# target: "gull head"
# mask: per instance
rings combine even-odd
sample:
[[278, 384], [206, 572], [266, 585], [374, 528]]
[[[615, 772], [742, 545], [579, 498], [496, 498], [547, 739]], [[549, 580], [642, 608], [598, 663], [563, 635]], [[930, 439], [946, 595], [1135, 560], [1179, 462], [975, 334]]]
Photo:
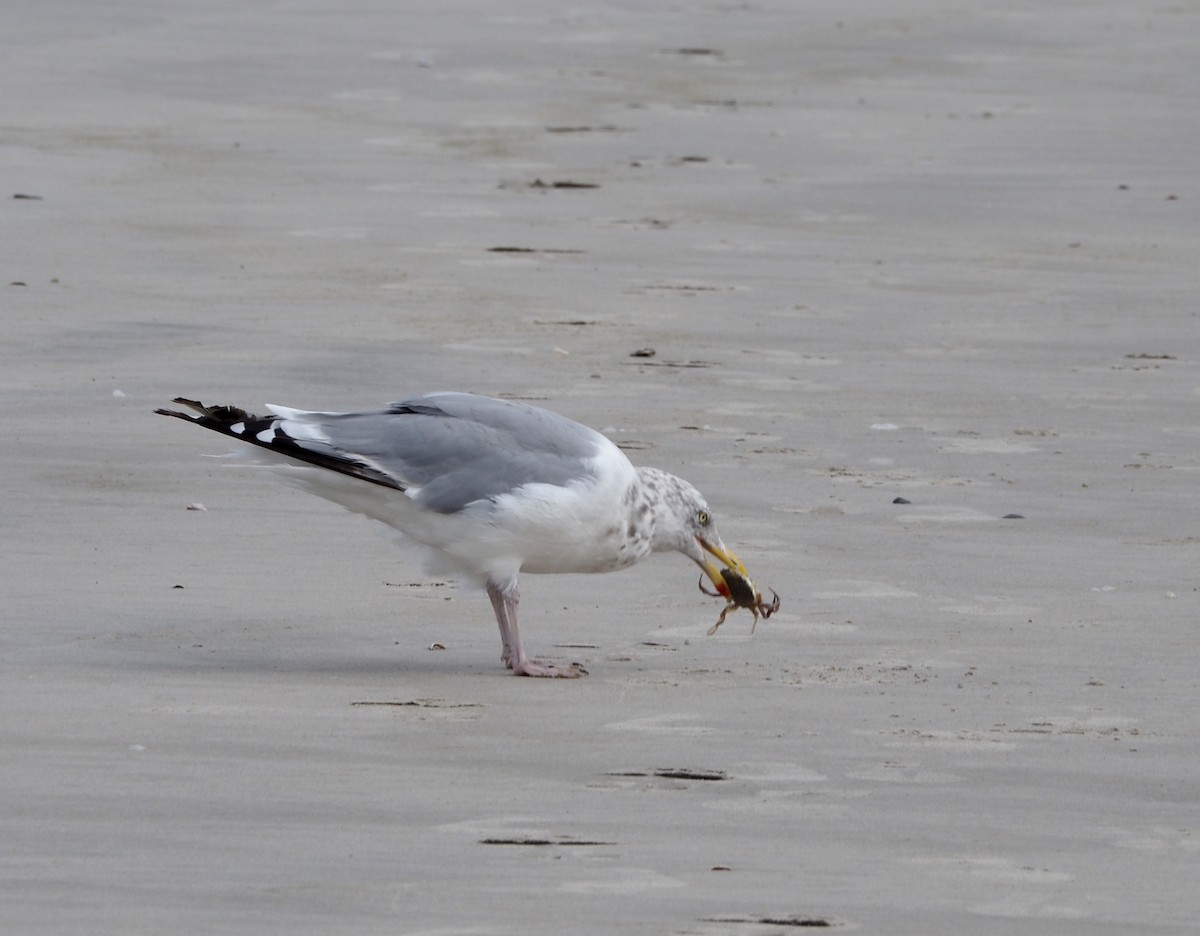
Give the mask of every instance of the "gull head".
[[680, 478], [658, 470], [641, 468], [639, 472], [645, 494], [653, 506], [654, 520], [654, 550], [675, 550], [684, 554], [699, 566], [721, 595], [728, 598], [731, 592], [722, 570], [729, 569], [744, 578], [749, 578], [745, 567], [737, 555], [722, 542], [713, 513], [704, 498], [694, 486]]

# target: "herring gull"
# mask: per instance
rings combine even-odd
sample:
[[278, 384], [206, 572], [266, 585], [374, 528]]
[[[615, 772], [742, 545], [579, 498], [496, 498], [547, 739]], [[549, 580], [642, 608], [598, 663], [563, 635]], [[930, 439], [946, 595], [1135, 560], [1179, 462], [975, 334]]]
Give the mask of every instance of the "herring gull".
[[252, 461], [281, 468], [286, 481], [396, 529], [431, 552], [441, 568], [484, 583], [500, 629], [503, 663], [517, 675], [573, 677], [587, 672], [577, 664], [564, 665], [529, 658], [522, 644], [517, 622], [519, 573], [599, 573], [625, 568], [657, 551], [678, 551], [694, 561], [730, 604], [770, 613], [767, 607], [751, 605], [745, 593], [759, 599], [739, 558], [724, 545], [705, 499], [691, 484], [663, 470], [635, 466], [605, 435], [556, 413], [527, 404], [456, 392], [441, 392], [403, 400], [366, 412], [313, 412], [267, 404], [268, 415], [255, 415], [234, 406], [209, 406], [179, 397], [173, 401], [192, 413], [158, 408], [157, 413], [180, 418], [251, 444]]

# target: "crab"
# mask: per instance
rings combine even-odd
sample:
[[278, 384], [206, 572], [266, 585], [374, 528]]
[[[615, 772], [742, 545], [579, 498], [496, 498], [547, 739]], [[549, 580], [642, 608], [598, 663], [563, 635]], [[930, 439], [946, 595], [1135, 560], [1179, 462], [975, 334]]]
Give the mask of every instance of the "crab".
[[703, 593], [712, 597], [723, 597], [728, 601], [717, 621], [707, 632], [709, 636], [713, 636], [724, 622], [728, 613], [739, 608], [749, 608], [754, 616], [751, 630], [753, 634], [759, 618], [767, 619], [780, 608], [780, 596], [772, 588], [773, 601], [768, 603], [748, 578], [731, 568], [726, 567], [721, 570], [724, 588], [718, 582], [718, 591], [710, 591], [705, 587], [703, 576], [699, 582], [699, 588]]

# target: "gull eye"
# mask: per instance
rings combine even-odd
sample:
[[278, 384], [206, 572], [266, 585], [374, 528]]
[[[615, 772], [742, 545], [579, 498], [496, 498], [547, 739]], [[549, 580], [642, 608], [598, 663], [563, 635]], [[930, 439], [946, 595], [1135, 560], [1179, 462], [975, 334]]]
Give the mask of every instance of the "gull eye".
[[710, 519], [708, 512], [704, 510], [699, 510], [697, 513], [696, 518], [699, 525], [703, 527], [708, 526]]

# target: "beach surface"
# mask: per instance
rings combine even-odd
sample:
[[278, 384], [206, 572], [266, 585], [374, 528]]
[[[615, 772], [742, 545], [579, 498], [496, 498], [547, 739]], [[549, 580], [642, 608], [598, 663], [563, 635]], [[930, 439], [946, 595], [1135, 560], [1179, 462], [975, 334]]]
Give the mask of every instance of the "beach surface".
[[[0, 644], [0, 929], [21, 934], [678, 934], [768, 936], [812, 927], [885, 934], [1192, 934], [1200, 915], [1200, 324], [1197, 307], [1200, 10], [1194, 4], [913, 2], [415, 3], [51, 2], [18, 13], [0, 38], [3, 263]], [[219, 461], [229, 441], [152, 414], [176, 395], [255, 408], [360, 409], [433, 389], [461, 389], [541, 404], [606, 432], [634, 461], [682, 474], [702, 490], [758, 585], [782, 595], [781, 611], [752, 631], [745, 611], [706, 637], [721, 604], [698, 593], [693, 565], [670, 555], [609, 576], [524, 577], [521, 629], [530, 652], [587, 667], [585, 680], [517, 679], [504, 670], [492, 609], [481, 591], [430, 575], [363, 518]]]

